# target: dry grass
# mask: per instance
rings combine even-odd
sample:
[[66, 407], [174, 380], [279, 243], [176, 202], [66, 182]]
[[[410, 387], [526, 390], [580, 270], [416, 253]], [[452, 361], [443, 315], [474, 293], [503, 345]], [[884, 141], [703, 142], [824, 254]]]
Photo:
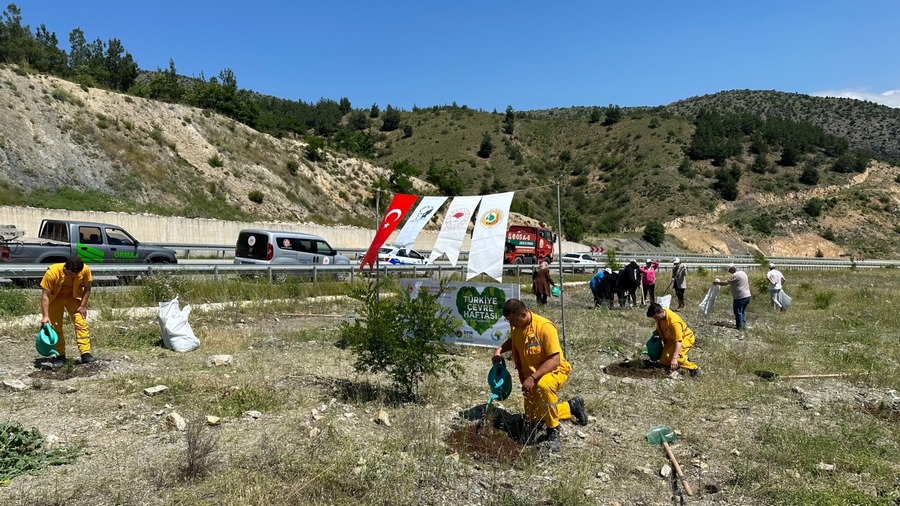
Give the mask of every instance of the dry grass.
[[[79, 391], [63, 395], [55, 388], [30, 389], [20, 394], [0, 393], [0, 409], [8, 419], [72, 441], [84, 436], [89, 453], [74, 463], [16, 479], [0, 493], [0, 502], [12, 504], [195, 504], [199, 505], [342, 504], [490, 504], [495, 505], [672, 504], [672, 483], [656, 473], [667, 460], [662, 449], [648, 444], [645, 437], [652, 426], [668, 423], [683, 434], [673, 447], [696, 493], [693, 504], [894, 504], [900, 497], [900, 428], [893, 414], [900, 411], [896, 389], [900, 381], [900, 352], [896, 345], [897, 270], [849, 272], [787, 272], [795, 305], [783, 315], [766, 307], [767, 296], [755, 294], [748, 311], [750, 329], [741, 340], [732, 326], [729, 295], [724, 291], [711, 317], [700, 319], [694, 310], [713, 275], [691, 277], [685, 318], [700, 337], [691, 356], [705, 371], [700, 380], [644, 379], [629, 381], [602, 373], [603, 366], [637, 355], [652, 329], [642, 310], [612, 311], [593, 309], [586, 286], [566, 287], [566, 353], [575, 370], [562, 395], [582, 394], [593, 420], [586, 428], [565, 424], [562, 454], [549, 456], [525, 446], [517, 458], [491, 462], [447, 443], [448, 434], [473, 423], [462, 414], [485, 403], [489, 350], [460, 347], [454, 356], [464, 369], [461, 379], [428, 380], [421, 390], [422, 404], [400, 404], [385, 378], [357, 376], [352, 369], [353, 355], [336, 345], [338, 318], [354, 308], [349, 302], [306, 303], [302, 298], [271, 313], [237, 306], [225, 312], [192, 312], [191, 323], [204, 344], [200, 351], [177, 355], [149, 343], [149, 321], [96, 321], [94, 328], [101, 368], [94, 377], [66, 380]], [[211, 415], [223, 416], [223, 425], [204, 429], [217, 438], [218, 465], [202, 479], [160, 482], [159, 469], [177, 469], [185, 454], [185, 436], [165, 428], [162, 414], [175, 410], [191, 420]], [[21, 366], [31, 352], [25, 336], [31, 331], [6, 330], [17, 337], [0, 366], [5, 371]], [[752, 374], [759, 368], [786, 374], [843, 372], [850, 375], [841, 379], [764, 381]], [[207, 368], [207, 356], [222, 353], [235, 355], [233, 367]], [[522, 412], [521, 395], [516, 391], [501, 407], [513, 415]], [[124, 337], [105, 347], [119, 327], [135, 328], [133, 347]], [[170, 393], [149, 399], [141, 390], [156, 384], [167, 384]], [[827, 308], [817, 309], [814, 294], [827, 290], [836, 293]], [[373, 421], [380, 409], [389, 413], [390, 427]], [[560, 323], [560, 309], [552, 306], [542, 313]], [[242, 412], [253, 409], [264, 413], [258, 421], [244, 417]]]

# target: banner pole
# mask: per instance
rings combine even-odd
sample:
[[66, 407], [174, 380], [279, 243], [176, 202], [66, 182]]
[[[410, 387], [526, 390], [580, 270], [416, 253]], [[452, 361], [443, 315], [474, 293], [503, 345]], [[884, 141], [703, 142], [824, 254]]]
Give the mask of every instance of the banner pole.
[[557, 205], [558, 230], [557, 235], [558, 256], [557, 261], [559, 265], [560, 295], [561, 319], [561, 343], [564, 356], [568, 356], [566, 350], [566, 330], [565, 307], [564, 301], [565, 291], [563, 288], [563, 284], [562, 249], [562, 236], [561, 213], [560, 184], [559, 180], [556, 181]]
[[[376, 187], [375, 204], [375, 226], [376, 224], [375, 231], [376, 235], [378, 232], [381, 220], [380, 213], [380, 197], [381, 189]], [[376, 292], [376, 299], [380, 301], [380, 264], [378, 254], [376, 253], [375, 263], [376, 279], [376, 284], [375, 288]]]

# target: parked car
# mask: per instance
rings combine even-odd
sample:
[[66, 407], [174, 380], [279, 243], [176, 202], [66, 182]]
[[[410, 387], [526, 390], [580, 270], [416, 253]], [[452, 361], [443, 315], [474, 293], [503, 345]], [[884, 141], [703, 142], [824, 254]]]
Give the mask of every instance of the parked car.
[[398, 265], [427, 265], [431, 263], [429, 258], [414, 250], [410, 249], [400, 248], [396, 246], [385, 246], [379, 249], [378, 256], [378, 261]]
[[[236, 243], [234, 260], [234, 264], [271, 265], [349, 265], [350, 261], [348, 257], [337, 253], [324, 238], [316, 235], [285, 231], [275, 231], [263, 229], [245, 229], [240, 232]], [[344, 279], [349, 273], [349, 268], [346, 272], [342, 272], [337, 275], [338, 279]], [[276, 277], [280, 280], [284, 278], [286, 274], [282, 273]]]
[[597, 261], [591, 255], [578, 253], [567, 253], [562, 256], [563, 270], [565, 272], [584, 273], [587, 269], [594, 273], [598, 270]]

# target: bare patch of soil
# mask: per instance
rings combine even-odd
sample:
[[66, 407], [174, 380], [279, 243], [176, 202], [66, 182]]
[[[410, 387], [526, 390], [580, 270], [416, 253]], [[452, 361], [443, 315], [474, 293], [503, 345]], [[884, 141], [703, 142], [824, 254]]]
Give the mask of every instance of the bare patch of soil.
[[508, 464], [514, 462], [521, 457], [524, 448], [511, 438], [509, 433], [486, 423], [481, 425], [477, 424], [466, 424], [455, 427], [445, 436], [445, 441], [450, 447], [468, 455], [476, 460], [484, 462], [494, 462]]
[[612, 376], [637, 378], [646, 379], [660, 379], [665, 378], [668, 374], [668, 369], [650, 361], [633, 362], [627, 360], [620, 362], [611, 364], [604, 367], [603, 371], [607, 374]]
[[35, 363], [36, 370], [28, 375], [30, 378], [63, 381], [80, 377], [89, 377], [98, 374], [102, 369], [102, 364], [98, 361], [86, 364], [63, 365], [56, 367], [52, 366], [49, 361], [40, 361]]
[[895, 406], [881, 401], [865, 404], [859, 409], [863, 412], [878, 418], [894, 422], [900, 422], [900, 406]]

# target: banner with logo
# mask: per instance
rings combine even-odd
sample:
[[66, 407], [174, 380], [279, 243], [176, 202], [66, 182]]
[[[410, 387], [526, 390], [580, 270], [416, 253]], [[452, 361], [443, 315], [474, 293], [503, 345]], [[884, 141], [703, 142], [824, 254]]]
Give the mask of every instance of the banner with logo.
[[452, 266], [456, 266], [462, 243], [475, 210], [481, 200], [481, 196], [458, 196], [453, 199], [450, 204], [439, 234], [433, 247], [429, 257], [432, 262], [445, 253]]
[[[503, 308], [508, 298], [520, 298], [520, 286], [516, 284], [482, 283], [452, 282], [446, 284], [445, 291], [438, 297], [438, 302], [442, 307], [450, 310], [451, 314], [462, 323], [455, 335], [445, 336], [445, 341], [455, 344], [489, 347], [493, 348], [500, 345], [509, 337], [510, 326], [503, 316]], [[404, 290], [408, 290], [415, 297], [419, 290], [427, 290], [435, 294], [440, 290], [440, 283], [436, 281], [408, 279], [400, 279], [400, 285]]]
[[514, 192], [505, 193], [483, 196], [479, 207], [471, 242], [466, 279], [470, 279], [482, 273], [489, 275], [498, 281], [502, 281], [502, 273], [504, 258], [506, 231], [509, 217], [509, 210]]
[[394, 245], [404, 249], [410, 249], [421, 231], [447, 199], [447, 197], [441, 196], [424, 196], [416, 208], [410, 215], [394, 241]]
[[393, 199], [385, 214], [373, 241], [360, 264], [359, 270], [361, 271], [366, 264], [370, 265], [370, 271], [376, 259], [378, 251], [390, 235], [396, 228], [399, 222], [412, 206], [418, 197], [414, 195], [400, 194], [396, 194]]

